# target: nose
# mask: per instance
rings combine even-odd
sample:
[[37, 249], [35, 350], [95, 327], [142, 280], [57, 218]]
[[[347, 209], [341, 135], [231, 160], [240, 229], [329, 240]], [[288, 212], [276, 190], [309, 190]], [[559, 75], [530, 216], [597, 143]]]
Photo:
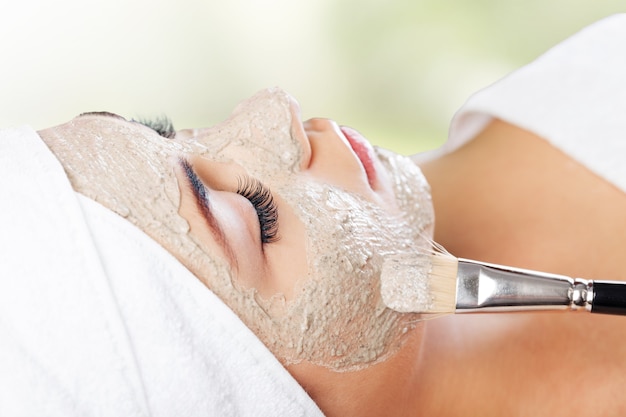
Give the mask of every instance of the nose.
[[[266, 89], [239, 104], [227, 120], [213, 127], [202, 129], [186, 129], [177, 132], [176, 139], [183, 141], [194, 141], [201, 145], [206, 146], [216, 159], [238, 159], [240, 163], [255, 159], [267, 161], [266, 168], [283, 172], [287, 169], [294, 171], [300, 171], [308, 168], [311, 158], [311, 147], [301, 120], [300, 106], [293, 97], [279, 89]], [[234, 152], [238, 149], [236, 158], [226, 156], [230, 152]]]
[[265, 156], [274, 159], [276, 171], [282, 171], [286, 168], [293, 171], [299, 171], [307, 168], [311, 157], [311, 148], [301, 120], [301, 109], [295, 98], [280, 88], [270, 88], [261, 91], [238, 105], [232, 113], [231, 119], [242, 119], [249, 124], [251, 129], [255, 134], [251, 135], [250, 140], [251, 148]]
[[308, 137], [303, 123], [301, 119], [301, 110], [299, 104], [291, 95], [286, 95], [288, 96], [291, 119], [291, 124], [290, 135], [292, 139], [300, 149], [300, 153], [299, 170], [307, 170], [311, 162], [312, 154], [311, 144]]

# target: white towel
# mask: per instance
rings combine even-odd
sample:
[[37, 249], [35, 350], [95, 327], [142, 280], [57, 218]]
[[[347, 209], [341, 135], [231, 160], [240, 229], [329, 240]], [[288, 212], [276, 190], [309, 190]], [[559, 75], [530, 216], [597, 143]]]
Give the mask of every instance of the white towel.
[[316, 405], [266, 348], [224, 304], [164, 249], [133, 225], [97, 203], [74, 192], [59, 163], [32, 128], [0, 130], [0, 416], [322, 416]]

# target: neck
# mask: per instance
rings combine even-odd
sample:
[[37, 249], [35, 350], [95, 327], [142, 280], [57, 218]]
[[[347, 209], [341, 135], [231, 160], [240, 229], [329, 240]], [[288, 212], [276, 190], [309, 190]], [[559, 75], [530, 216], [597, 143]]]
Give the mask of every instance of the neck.
[[411, 332], [400, 351], [387, 360], [358, 371], [348, 372], [338, 372], [308, 363], [287, 366], [288, 371], [294, 376], [327, 416], [379, 416], [384, 415], [403, 416], [416, 415], [419, 384], [419, 357], [423, 326], [420, 325]]

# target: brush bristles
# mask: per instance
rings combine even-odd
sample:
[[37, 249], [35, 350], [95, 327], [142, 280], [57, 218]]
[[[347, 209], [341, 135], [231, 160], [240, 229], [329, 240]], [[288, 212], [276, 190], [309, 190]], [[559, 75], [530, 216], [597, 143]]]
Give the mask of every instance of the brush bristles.
[[432, 300], [431, 307], [428, 311], [422, 311], [422, 313], [453, 313], [456, 309], [456, 292], [457, 282], [458, 260], [450, 254], [433, 254], [431, 258], [431, 269], [429, 275], [429, 293]]
[[456, 293], [458, 260], [439, 245], [432, 243], [432, 247], [428, 249], [421, 249], [417, 252], [398, 254], [387, 257], [384, 262], [381, 275], [381, 295], [386, 306], [399, 312], [409, 312], [433, 314], [453, 313], [456, 308]]

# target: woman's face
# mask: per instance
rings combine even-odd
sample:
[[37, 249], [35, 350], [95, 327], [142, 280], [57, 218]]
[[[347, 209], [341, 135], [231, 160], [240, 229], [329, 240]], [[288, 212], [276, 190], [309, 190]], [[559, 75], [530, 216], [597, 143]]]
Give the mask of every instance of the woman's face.
[[167, 139], [142, 124], [107, 114], [85, 114], [63, 125], [39, 133], [61, 161], [75, 189], [124, 216], [164, 246], [235, 311], [285, 365], [304, 360], [339, 370], [358, 369], [388, 357], [398, 349], [406, 333], [419, 317], [387, 310], [380, 299], [379, 278], [383, 255], [412, 250], [432, 233], [433, 216], [428, 185], [417, 167], [406, 158], [373, 148], [355, 131], [321, 118], [302, 123], [297, 103], [282, 90], [264, 90], [238, 106], [228, 120], [212, 128], [180, 130]]

